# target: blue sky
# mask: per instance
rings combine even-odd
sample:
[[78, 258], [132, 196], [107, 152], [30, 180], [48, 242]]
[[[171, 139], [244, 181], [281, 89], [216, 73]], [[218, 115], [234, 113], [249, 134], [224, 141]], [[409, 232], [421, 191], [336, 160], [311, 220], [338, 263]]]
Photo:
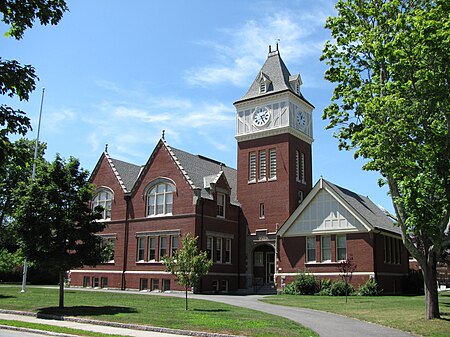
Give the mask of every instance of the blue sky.
[[[321, 119], [323, 110], [330, 102], [333, 86], [322, 78], [327, 66], [319, 60], [324, 43], [331, 36], [323, 27], [327, 17], [334, 14], [335, 1], [327, 0], [269, 1], [207, 0], [128, 1], [110, 0], [81, 1], [67, 0], [69, 10], [57, 26], [37, 26], [26, 32], [21, 41], [0, 37], [2, 57], [34, 65], [40, 80], [28, 103], [1, 97], [2, 102], [21, 108], [31, 117], [34, 129], [27, 138], [35, 138], [42, 90], [45, 86], [45, 93], [40, 140], [48, 144], [47, 159], [52, 160], [57, 152], [64, 157], [73, 156], [79, 158], [83, 167], [92, 171], [106, 144], [112, 157], [140, 165], [145, 163], [164, 130], [168, 144], [194, 154], [201, 154], [223, 162], [232, 167], [236, 167], [235, 110], [233, 103], [245, 94], [266, 59], [269, 45], [275, 45], [278, 39], [281, 55], [291, 73], [300, 73], [303, 81], [302, 93], [314, 105], [313, 182], [322, 176], [334, 183], [369, 197], [376, 203], [392, 211], [390, 198], [386, 195], [387, 189], [378, 187], [377, 181], [379, 177], [378, 173], [362, 171], [362, 160], [353, 160], [353, 153], [339, 151], [331, 130], [324, 130], [327, 123]], [[2, 34], [8, 29], [0, 24]]]

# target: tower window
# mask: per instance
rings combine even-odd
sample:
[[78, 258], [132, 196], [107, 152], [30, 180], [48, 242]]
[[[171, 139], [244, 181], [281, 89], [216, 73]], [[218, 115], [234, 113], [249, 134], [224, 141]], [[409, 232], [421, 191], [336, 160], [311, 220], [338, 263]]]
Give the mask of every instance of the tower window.
[[301, 165], [301, 182], [304, 184], [306, 184], [305, 175], [305, 154], [303, 153], [301, 153], [300, 163]]
[[254, 152], [250, 152], [249, 155], [249, 179], [248, 177], [249, 182], [255, 182], [256, 180], [256, 153]]
[[273, 180], [276, 179], [276, 150], [277, 149], [273, 148], [269, 150], [269, 179]]
[[266, 91], [266, 87], [267, 89], [265, 81], [261, 81], [260, 84], [260, 93], [265, 93]]
[[296, 181], [300, 182], [300, 156], [299, 151], [296, 151], [295, 162], [296, 168], [295, 166], [296, 172]]
[[260, 152], [259, 150], [259, 180], [261, 181], [266, 179], [266, 152], [265, 150], [261, 150]]
[[265, 207], [264, 203], [260, 203], [260, 212], [259, 217], [260, 219], [264, 219], [265, 217]]

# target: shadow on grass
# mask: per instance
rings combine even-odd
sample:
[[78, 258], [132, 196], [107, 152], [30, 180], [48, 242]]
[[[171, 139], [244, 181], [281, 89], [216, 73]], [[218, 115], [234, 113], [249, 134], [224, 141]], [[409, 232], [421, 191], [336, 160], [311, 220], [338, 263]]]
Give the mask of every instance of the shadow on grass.
[[5, 295], [1, 295], [0, 293], [0, 300], [3, 299], [17, 298], [17, 296]]
[[230, 310], [222, 309], [193, 309], [193, 311], [204, 312], [227, 312]]
[[124, 313], [135, 313], [139, 312], [134, 308], [115, 306], [74, 306], [70, 307], [64, 307], [66, 308], [52, 307], [42, 308], [38, 310], [37, 315], [40, 318], [51, 318], [48, 316], [91, 316], [110, 315], [114, 315]]

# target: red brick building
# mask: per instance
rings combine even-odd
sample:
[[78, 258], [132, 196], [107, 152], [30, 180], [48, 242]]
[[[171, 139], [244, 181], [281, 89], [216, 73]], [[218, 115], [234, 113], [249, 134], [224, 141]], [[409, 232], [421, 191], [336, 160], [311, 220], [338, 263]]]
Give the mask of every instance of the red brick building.
[[400, 239], [399, 231], [388, 216], [366, 198], [321, 179], [313, 188], [312, 175], [313, 105], [306, 100], [300, 89], [302, 82], [300, 75], [291, 75], [283, 61], [277, 48], [274, 52], [269, 49], [268, 58], [245, 95], [234, 104], [236, 108], [236, 137], [238, 148], [237, 170], [210, 159], [173, 148], [161, 139], [145, 165], [139, 166], [112, 159], [105, 149], [92, 174], [91, 180], [98, 188], [92, 206], [101, 205], [105, 208], [102, 221], [108, 221], [107, 229], [101, 235], [112, 248], [111, 261], [105, 264], [71, 271], [71, 284], [76, 286], [150, 290], [181, 289], [160, 261], [161, 256], [171, 254], [180, 247], [181, 239], [187, 232], [199, 237], [199, 249], [206, 251], [214, 262], [209, 274], [203, 278], [197, 290], [201, 292], [255, 292], [282, 287], [300, 270], [307, 270], [321, 277], [334, 278], [339, 277], [338, 262], [352, 256], [357, 266], [354, 276], [354, 283], [362, 283], [373, 277], [387, 293], [401, 291], [402, 279], [408, 272], [408, 257]]

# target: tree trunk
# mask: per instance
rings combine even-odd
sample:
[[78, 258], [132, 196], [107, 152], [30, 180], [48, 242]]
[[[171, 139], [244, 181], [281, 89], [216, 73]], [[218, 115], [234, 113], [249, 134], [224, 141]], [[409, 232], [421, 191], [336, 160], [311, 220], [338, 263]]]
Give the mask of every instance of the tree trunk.
[[189, 287], [185, 286], [185, 309], [187, 312], [188, 308], [188, 288]]
[[429, 264], [425, 267], [427, 268], [422, 268], [422, 271], [424, 279], [425, 305], [426, 303], [426, 319], [431, 319], [440, 318], [439, 305], [437, 284], [437, 280], [436, 267], [432, 265], [436, 265], [436, 262]]
[[64, 308], [64, 280], [65, 272], [61, 271], [59, 273], [59, 308]]

